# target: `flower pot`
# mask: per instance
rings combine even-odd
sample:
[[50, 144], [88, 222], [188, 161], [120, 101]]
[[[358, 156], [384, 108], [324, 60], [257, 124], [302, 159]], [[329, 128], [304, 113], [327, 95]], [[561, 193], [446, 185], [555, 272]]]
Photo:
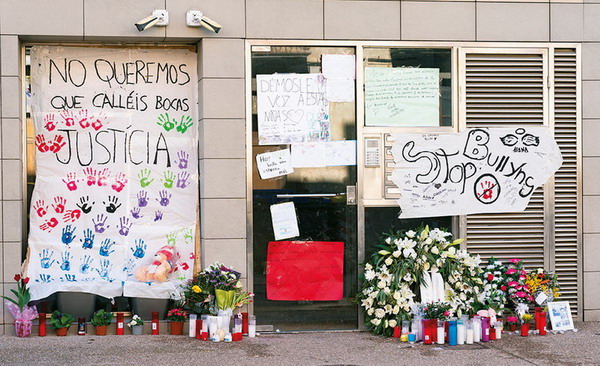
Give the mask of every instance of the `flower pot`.
[[97, 325], [96, 327], [95, 325], [95, 334], [98, 336], [105, 336], [107, 333], [107, 326], [105, 325], [99, 326], [101, 325]]
[[143, 335], [143, 325], [133, 325], [131, 328], [132, 335]]
[[515, 324], [509, 324], [508, 327], [509, 331], [513, 332], [516, 331], [517, 325]]
[[15, 332], [17, 337], [29, 337], [31, 334], [32, 325], [32, 321], [23, 321], [15, 320], [14, 324], [15, 326]]
[[183, 330], [184, 322], [172, 321], [170, 321], [170, 334], [173, 335], [183, 335]]
[[57, 309], [62, 313], [67, 313], [72, 315], [76, 319], [82, 317], [89, 321], [95, 310], [96, 300], [96, 294], [77, 292], [57, 292], [56, 301]]
[[70, 328], [66, 327], [62, 327], [64, 328], [56, 328], [56, 335], [59, 336], [67, 336], [68, 330]]
[[521, 336], [525, 337], [529, 335], [530, 325], [529, 323], [526, 323], [521, 325]]

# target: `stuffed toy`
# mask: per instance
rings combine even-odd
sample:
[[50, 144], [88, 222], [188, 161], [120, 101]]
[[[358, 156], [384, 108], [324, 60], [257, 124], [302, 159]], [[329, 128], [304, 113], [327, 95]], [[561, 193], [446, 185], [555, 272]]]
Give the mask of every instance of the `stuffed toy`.
[[175, 261], [175, 248], [169, 245], [165, 245], [158, 250], [154, 257], [153, 262], [149, 265], [138, 268], [136, 272], [136, 278], [142, 282], [151, 282], [155, 281], [162, 282], [166, 281], [168, 276], [173, 270], [173, 264]]

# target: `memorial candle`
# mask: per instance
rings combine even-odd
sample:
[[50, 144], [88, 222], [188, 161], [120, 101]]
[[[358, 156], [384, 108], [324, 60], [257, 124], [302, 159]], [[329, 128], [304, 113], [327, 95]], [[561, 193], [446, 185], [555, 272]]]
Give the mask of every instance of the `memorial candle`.
[[481, 341], [484, 342], [488, 342], [490, 339], [490, 318], [488, 317], [481, 317], [481, 330], [482, 328], [481, 335]]
[[461, 317], [461, 319], [457, 321], [457, 344], [459, 345], [463, 345], [465, 342], [465, 324], [463, 319]]
[[42, 337], [46, 336], [46, 313], [39, 313], [39, 336]]
[[196, 335], [196, 323], [197, 315], [195, 314], [190, 314], [189, 317], [189, 337], [194, 338]]
[[466, 327], [466, 344], [473, 344], [474, 342], [474, 337], [473, 320], [468, 320]]
[[481, 340], [482, 329], [481, 322], [481, 318], [478, 316], [474, 316], [473, 319], [473, 341], [476, 342], [480, 342]]
[[453, 346], [457, 345], [457, 336], [458, 338], [457, 329], [457, 320], [450, 320], [448, 323], [448, 330], [449, 346]]
[[158, 335], [159, 333], [159, 313], [157, 312], [152, 312], [152, 330], [151, 334], [154, 335]]
[[441, 320], [438, 320], [437, 323], [437, 344], [444, 344], [445, 338], [445, 322]]
[[117, 315], [117, 327], [116, 334], [119, 335], [124, 335], [124, 315], [122, 312], [118, 312]]

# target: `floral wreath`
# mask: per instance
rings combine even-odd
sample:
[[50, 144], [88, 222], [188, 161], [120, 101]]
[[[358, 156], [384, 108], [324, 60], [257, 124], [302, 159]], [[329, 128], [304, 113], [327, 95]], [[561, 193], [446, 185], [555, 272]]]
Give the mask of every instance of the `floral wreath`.
[[437, 228], [430, 230], [426, 227], [415, 231], [398, 232], [387, 234], [382, 244], [375, 246], [379, 249], [365, 265], [364, 280], [356, 298], [365, 312], [365, 325], [375, 334], [389, 336], [393, 335], [393, 329], [401, 320], [410, 318], [411, 308], [420, 301], [420, 286], [427, 286], [425, 272], [431, 271], [440, 273], [445, 285], [444, 294], [452, 312], [458, 316], [473, 312], [473, 305], [482, 289], [481, 269], [479, 267], [481, 260], [479, 256], [473, 257], [465, 250], [459, 250], [455, 247], [465, 240], [461, 239], [449, 241], [451, 234]]

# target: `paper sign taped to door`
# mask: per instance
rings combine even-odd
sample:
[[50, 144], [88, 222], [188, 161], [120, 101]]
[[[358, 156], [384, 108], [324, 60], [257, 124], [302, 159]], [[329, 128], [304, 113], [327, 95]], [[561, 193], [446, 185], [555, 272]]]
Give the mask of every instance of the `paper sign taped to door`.
[[337, 140], [339, 141], [320, 142], [292, 144], [292, 166], [296, 168], [316, 167], [337, 166], [349, 166], [356, 165], [356, 140]]
[[286, 202], [279, 204], [271, 205], [270, 208], [272, 218], [272, 222], [275, 239], [280, 240], [287, 239], [299, 236], [299, 229], [297, 219], [295, 206], [293, 202]]
[[344, 247], [344, 242], [294, 241], [287, 241], [283, 242], [269, 242], [267, 256], [266, 282], [267, 300], [304, 301], [334, 301], [343, 299]]
[[285, 175], [290, 174], [294, 172], [291, 162], [291, 156], [290, 151], [287, 147], [286, 149], [258, 154], [256, 156], [257, 168], [262, 179], [268, 179]]

